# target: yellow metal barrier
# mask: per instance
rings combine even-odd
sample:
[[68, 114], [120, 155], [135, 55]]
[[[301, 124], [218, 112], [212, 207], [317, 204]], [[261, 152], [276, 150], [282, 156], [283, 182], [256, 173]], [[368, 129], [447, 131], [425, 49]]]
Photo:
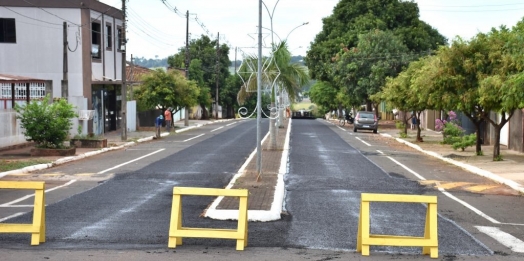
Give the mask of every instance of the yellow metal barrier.
[[[357, 252], [361, 252], [363, 256], [369, 256], [369, 249], [370, 245], [397, 246], [423, 246], [422, 254], [429, 254], [431, 258], [438, 258], [438, 243], [437, 220], [437, 196], [431, 196], [404, 195], [384, 194], [377, 194], [361, 193], [361, 199], [360, 216], [359, 221], [357, 243]], [[389, 235], [376, 235], [370, 234], [370, 211], [369, 202], [398, 202], [421, 203], [427, 203], [427, 210], [425, 224], [425, 230], [424, 237], [397, 236]]]
[[[243, 250], [247, 243], [248, 228], [247, 215], [248, 190], [228, 189], [196, 188], [182, 187], [174, 187], [173, 192], [173, 198], [168, 245], [169, 248], [176, 248], [177, 245], [182, 245], [182, 237], [212, 238], [233, 239], [237, 239], [236, 250]], [[239, 210], [238, 227], [236, 230], [232, 229], [215, 229], [193, 228], [182, 227], [182, 207], [181, 196], [184, 195], [209, 196], [220, 196], [239, 197]]]
[[0, 181], [0, 189], [18, 189], [35, 190], [35, 194], [33, 218], [33, 224], [12, 224], [0, 223], [0, 233], [31, 233], [31, 245], [38, 245], [41, 243], [45, 242], [45, 229], [46, 231], [45, 222], [45, 183], [43, 182], [8, 181]]

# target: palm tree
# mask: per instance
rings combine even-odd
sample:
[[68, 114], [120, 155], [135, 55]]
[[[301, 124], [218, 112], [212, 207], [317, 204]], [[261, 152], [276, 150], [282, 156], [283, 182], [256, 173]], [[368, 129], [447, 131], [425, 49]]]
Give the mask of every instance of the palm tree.
[[[301, 87], [309, 82], [309, 75], [306, 67], [296, 63], [291, 63], [291, 54], [288, 48], [286, 41], [283, 41], [278, 44], [273, 46], [273, 58], [265, 57], [263, 59], [262, 89], [271, 89], [271, 107], [275, 109], [276, 95], [276, 88], [277, 86], [286, 92], [291, 102], [295, 101], [296, 98], [301, 89]], [[256, 56], [249, 56], [239, 69], [239, 74], [243, 76], [250, 75], [252, 77], [243, 77], [245, 82], [244, 86], [240, 90], [237, 97], [239, 104], [244, 103], [245, 99], [257, 90], [257, 76], [254, 72], [258, 69]], [[276, 114], [274, 109], [272, 109], [270, 120], [270, 142], [269, 149], [276, 149], [276, 133], [275, 122]]]

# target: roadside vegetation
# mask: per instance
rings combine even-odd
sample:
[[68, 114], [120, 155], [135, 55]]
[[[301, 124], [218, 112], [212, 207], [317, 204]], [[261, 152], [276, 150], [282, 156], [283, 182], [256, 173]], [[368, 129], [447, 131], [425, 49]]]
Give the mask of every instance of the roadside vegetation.
[[52, 162], [52, 161], [40, 159], [19, 160], [7, 160], [4, 159], [0, 160], [0, 172], [10, 171], [12, 170], [19, 169], [30, 166], [41, 164], [47, 164]]

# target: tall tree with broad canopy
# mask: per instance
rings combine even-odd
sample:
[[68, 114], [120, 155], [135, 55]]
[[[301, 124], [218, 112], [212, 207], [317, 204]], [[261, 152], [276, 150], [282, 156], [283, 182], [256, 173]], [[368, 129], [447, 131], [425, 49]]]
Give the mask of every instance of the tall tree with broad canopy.
[[[486, 52], [476, 56], [479, 58], [476, 64], [469, 64], [470, 68], [483, 68], [476, 73], [479, 84], [478, 93], [479, 103], [484, 109], [482, 117], [493, 126], [495, 132], [493, 156], [493, 160], [500, 160], [500, 133], [502, 128], [510, 119], [514, 115], [515, 110], [524, 108], [524, 59], [522, 56], [522, 47], [524, 43], [524, 19], [510, 30], [503, 26], [498, 29], [493, 28], [489, 33], [485, 34], [480, 33], [471, 41], [471, 45], [478, 44], [485, 47]], [[499, 122], [490, 117], [489, 112], [495, 112], [501, 115]]]
[[152, 109], [160, 107], [160, 109], [164, 110], [170, 107], [174, 109], [173, 113], [175, 113], [182, 108], [196, 105], [198, 96], [200, 91], [195, 82], [187, 80], [183, 74], [176, 70], [171, 70], [167, 72], [161, 69], [157, 69], [149, 74], [143, 76], [141, 86], [136, 90], [135, 95], [139, 103], [144, 104], [147, 108]]
[[[358, 42], [356, 47], [350, 49], [344, 48], [342, 52], [335, 57], [336, 63], [332, 72], [337, 85], [342, 86], [347, 89], [347, 95], [361, 102], [365, 102], [367, 106], [367, 110], [371, 111], [371, 101], [370, 96], [379, 92], [385, 84], [386, 77], [396, 77], [410, 62], [419, 56], [410, 54], [408, 48], [401, 42], [400, 38], [394, 35], [392, 31], [387, 31], [373, 30], [369, 32], [358, 36]], [[378, 104], [373, 104], [376, 112], [378, 117]]]
[[[216, 101], [216, 81], [218, 76], [219, 94], [221, 86], [225, 86], [226, 79], [230, 74], [229, 69], [230, 61], [228, 56], [229, 52], [229, 47], [225, 44], [221, 44], [217, 52], [217, 40], [211, 40], [207, 35], [203, 35], [198, 39], [191, 40], [189, 44], [189, 62], [190, 66], [189, 77], [190, 80], [195, 80], [202, 92], [209, 92], [210, 101], [206, 97], [202, 97], [199, 99], [199, 103], [203, 110], [203, 118], [207, 119], [209, 116], [207, 109], [209, 107], [210, 103]], [[168, 57], [168, 63], [171, 68], [185, 68], [186, 51], [185, 47], [182, 47], [177, 54]], [[198, 59], [200, 62], [199, 66], [197, 65], [191, 66], [194, 59]], [[219, 99], [219, 104], [221, 103]]]
[[407, 49], [409, 52], [416, 53], [426, 52], [446, 43], [446, 38], [437, 32], [438, 31], [419, 19], [419, 9], [416, 3], [412, 1], [386, 0], [342, 0], [334, 7], [333, 14], [323, 19], [323, 28], [312, 43], [305, 60], [313, 79], [326, 81], [338, 89], [342, 88], [341, 82], [334, 79], [336, 75], [332, 71], [333, 63], [337, 62], [334, 58], [341, 50], [350, 49], [357, 46], [359, 40], [358, 36], [376, 29], [383, 31], [391, 31]]

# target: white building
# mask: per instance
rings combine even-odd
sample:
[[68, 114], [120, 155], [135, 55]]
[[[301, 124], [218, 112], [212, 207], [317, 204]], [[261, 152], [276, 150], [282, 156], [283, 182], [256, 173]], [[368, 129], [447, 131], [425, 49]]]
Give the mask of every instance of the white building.
[[[120, 128], [122, 63], [121, 41], [123, 14], [120, 10], [94, 0], [0, 0], [0, 74], [21, 76], [52, 81], [52, 97], [67, 96], [68, 100], [80, 110], [95, 110], [93, 120], [85, 121], [84, 132], [100, 134]], [[67, 25], [67, 68], [68, 88], [62, 91], [62, 83], [64, 72], [64, 21]], [[0, 99], [5, 100], [10, 91], [2, 89]]]

